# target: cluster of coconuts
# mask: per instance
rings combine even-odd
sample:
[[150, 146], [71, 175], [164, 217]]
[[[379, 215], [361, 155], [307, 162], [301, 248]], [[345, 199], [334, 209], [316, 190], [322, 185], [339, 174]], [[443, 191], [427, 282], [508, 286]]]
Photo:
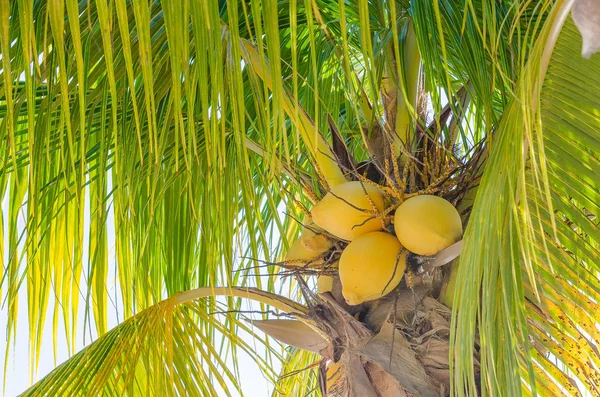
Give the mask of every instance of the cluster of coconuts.
[[[376, 187], [357, 181], [352, 181], [335, 186], [311, 210], [312, 223], [304, 228], [301, 236], [292, 245], [285, 258], [287, 263], [301, 263], [312, 268], [323, 264], [325, 255], [332, 246], [332, 241], [324, 234], [318, 233], [319, 228], [330, 235], [349, 242], [341, 254], [339, 261], [331, 266], [338, 267], [343, 297], [349, 305], [356, 305], [381, 298], [395, 289], [403, 277], [406, 267], [406, 252], [424, 256], [431, 256], [458, 241], [462, 234], [462, 223], [459, 213], [451, 203], [441, 197], [430, 195], [419, 195], [410, 198], [401, 203], [394, 213], [394, 227], [395, 235], [388, 232], [381, 217], [385, 209], [384, 193]], [[317, 283], [319, 293], [331, 291], [333, 282], [331, 276], [320, 276]]]

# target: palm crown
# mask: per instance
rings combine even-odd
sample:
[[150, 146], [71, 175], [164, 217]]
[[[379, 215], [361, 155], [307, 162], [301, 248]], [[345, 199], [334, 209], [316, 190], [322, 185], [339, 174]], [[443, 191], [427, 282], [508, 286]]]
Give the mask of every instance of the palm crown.
[[[591, 1], [577, 0], [574, 24], [569, 15], [575, 1], [0, 1], [0, 193], [9, 200], [1, 219], [7, 250], [0, 250], [5, 266], [0, 286], [8, 316], [9, 349], [15, 338], [19, 291], [26, 290], [32, 370], [36, 367], [43, 333], [53, 332], [63, 323], [71, 353], [82, 327], [78, 312], [100, 337], [29, 389], [25, 395], [214, 395], [241, 392], [236, 355], [247, 352], [284, 395], [303, 395], [317, 390], [333, 395], [563, 395], [599, 394], [600, 58], [581, 56], [582, 32], [587, 56], [599, 39], [593, 28], [581, 28], [600, 13]], [[365, 210], [392, 235], [394, 211], [408, 198], [426, 194], [444, 197], [458, 209], [465, 229], [458, 251], [446, 258], [410, 255], [407, 272], [391, 293], [369, 305], [348, 307], [336, 291], [339, 271], [333, 266], [349, 242], [326, 231], [316, 230], [329, 243], [318, 263], [311, 259], [285, 260], [316, 203], [346, 180], [381, 189], [385, 207]], [[316, 293], [314, 275], [333, 277], [332, 292]], [[262, 315], [240, 312], [247, 298], [261, 303]], [[109, 331], [107, 316], [118, 305], [123, 323]], [[249, 333], [266, 348], [256, 351], [241, 333]], [[296, 320], [273, 321], [272, 310], [287, 314]], [[341, 363], [342, 376], [332, 377], [326, 367]], [[283, 350], [267, 334], [296, 346]], [[271, 366], [275, 359], [284, 365], [280, 375]], [[107, 287], [115, 277], [118, 287], [112, 296]], [[43, 326], [53, 316], [53, 331]]]

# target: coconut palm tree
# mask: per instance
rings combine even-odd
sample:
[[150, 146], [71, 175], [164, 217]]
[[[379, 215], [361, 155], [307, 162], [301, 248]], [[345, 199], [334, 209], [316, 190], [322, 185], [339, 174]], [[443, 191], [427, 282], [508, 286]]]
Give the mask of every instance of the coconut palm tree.
[[[7, 360], [15, 340], [29, 337], [32, 373], [37, 368], [43, 334], [63, 328], [72, 357], [31, 387], [23, 395], [240, 395], [239, 354], [248, 354], [275, 385], [275, 395], [382, 396], [441, 396], [600, 395], [599, 312], [600, 278], [600, 58], [599, 5], [592, 0], [495, 1], [491, 0], [434, 1], [216, 0], [209, 1], [45, 0], [4, 0], [0, 4], [0, 192], [8, 206], [1, 214], [2, 302], [8, 316]], [[346, 248], [356, 240], [333, 231], [351, 221], [353, 233], [366, 226], [392, 237], [401, 223], [418, 242], [429, 245], [423, 213], [394, 216], [407, 199], [440, 196], [459, 211], [463, 231], [432, 251], [420, 253], [406, 247], [376, 250], [372, 244], [360, 252], [358, 291], [373, 293], [349, 306], [345, 270], [359, 255]], [[334, 203], [325, 211], [333, 226], [324, 226], [313, 210], [326, 198]], [[98, 338], [78, 353], [72, 352], [83, 329]], [[16, 334], [18, 309], [27, 311], [29, 336]], [[336, 190], [349, 183], [358, 188], [359, 205]], [[375, 275], [385, 256], [391, 253], [393, 274]], [[108, 319], [117, 311], [121, 324], [109, 330]], [[248, 300], [259, 303], [245, 311]], [[26, 293], [26, 308], [18, 306]]]

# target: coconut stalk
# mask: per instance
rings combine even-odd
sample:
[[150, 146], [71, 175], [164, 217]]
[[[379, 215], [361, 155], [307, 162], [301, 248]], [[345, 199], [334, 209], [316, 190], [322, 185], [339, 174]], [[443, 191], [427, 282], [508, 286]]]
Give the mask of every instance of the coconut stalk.
[[[417, 94], [419, 82], [419, 72], [421, 60], [420, 54], [414, 30], [412, 23], [408, 23], [406, 29], [402, 47], [403, 54], [399, 53], [398, 46], [394, 45], [397, 70], [396, 72], [399, 83], [396, 89], [396, 96], [397, 102], [394, 121], [396, 125], [394, 129], [396, 138], [405, 145], [409, 145], [412, 140], [412, 133], [414, 133], [412, 115], [415, 114], [418, 96]], [[400, 157], [400, 145], [394, 144], [396, 158]], [[394, 30], [394, 35], [397, 35], [396, 30]]]

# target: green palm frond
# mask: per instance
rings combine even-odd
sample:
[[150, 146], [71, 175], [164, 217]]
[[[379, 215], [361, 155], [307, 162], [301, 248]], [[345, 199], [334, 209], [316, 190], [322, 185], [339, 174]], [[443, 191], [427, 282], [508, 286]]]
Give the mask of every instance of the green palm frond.
[[[600, 185], [597, 178], [600, 162], [600, 124], [598, 118], [599, 101], [595, 93], [600, 87], [600, 80], [596, 79], [600, 65], [597, 58], [589, 61], [569, 62], [564, 60], [577, 59], [582, 38], [569, 18], [561, 34], [549, 64], [540, 104], [543, 135], [535, 140], [534, 144], [543, 145], [543, 151], [538, 157], [538, 167], [547, 172], [546, 191], [542, 192], [533, 177], [527, 179], [527, 193], [532, 223], [539, 225], [533, 244], [540, 266], [537, 283], [544, 292], [545, 300], [539, 303], [548, 323], [552, 324], [552, 349], [545, 348], [559, 358], [559, 367], [568, 369], [568, 374], [592, 394], [600, 393], [600, 380], [598, 376], [600, 335], [596, 326], [600, 288], [598, 268], [600, 232], [598, 226]], [[549, 195], [552, 207], [545, 205]], [[536, 338], [538, 343], [542, 344], [543, 338]], [[548, 208], [554, 209], [554, 214], [549, 213]], [[534, 347], [544, 353], [544, 348]]]
[[599, 104], [594, 93], [598, 88], [598, 81], [588, 80], [582, 76], [597, 76], [600, 65], [597, 61], [584, 61], [579, 55], [581, 38], [572, 22], [568, 19], [554, 48], [553, 34], [559, 31], [569, 10], [557, 6], [546, 27], [547, 37], [539, 43], [519, 86], [521, 93], [505, 111], [487, 165], [466, 236], [458, 279], [465, 280], [457, 288], [457, 311], [462, 315], [455, 317], [455, 392], [473, 394], [478, 390], [473, 372], [473, 343], [477, 323], [481, 357], [481, 385], [492, 392], [519, 395], [525, 388], [543, 394], [549, 390], [562, 390], [576, 396], [584, 390], [593, 395], [599, 393], [598, 364], [597, 298], [600, 285], [597, 266], [598, 250], [597, 244], [598, 230], [596, 216], [600, 187], [594, 177], [600, 153], [595, 139], [600, 131], [597, 114]]

